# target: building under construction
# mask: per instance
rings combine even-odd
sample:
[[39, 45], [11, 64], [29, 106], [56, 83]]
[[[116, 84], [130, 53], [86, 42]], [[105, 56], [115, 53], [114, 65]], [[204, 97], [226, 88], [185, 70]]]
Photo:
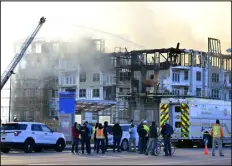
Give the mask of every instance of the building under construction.
[[[58, 83], [57, 73], [53, 70], [47, 71], [55, 66], [55, 62], [51, 61], [56, 54], [53, 50], [52, 44], [41, 39], [37, 39], [31, 44], [23, 58], [11, 78], [11, 90], [10, 94], [11, 98], [10, 107], [10, 118], [11, 122], [15, 117], [19, 120], [30, 121], [35, 121], [44, 122], [48, 123], [49, 119], [49, 102], [51, 98], [54, 87], [56, 87]], [[21, 42], [18, 42], [15, 47], [17, 52], [17, 46], [21, 45]]]
[[159, 122], [159, 106], [161, 98], [182, 98], [191, 97], [215, 99], [225, 100], [226, 101], [231, 100], [231, 56], [221, 54], [221, 48], [219, 39], [208, 38], [208, 52], [189, 49], [180, 49], [180, 43], [177, 44], [176, 48], [168, 48], [145, 50], [137, 50], [129, 52], [125, 49], [119, 49], [119, 52], [110, 53], [116, 72], [116, 80], [118, 107], [118, 111], [123, 111], [123, 119], [128, 122], [130, 119], [134, 119], [134, 121], [139, 122], [143, 119]]
[[[12, 78], [14, 83], [12, 86], [11, 101], [11, 117], [18, 117], [19, 119], [41, 121], [48, 120], [57, 115], [58, 109], [58, 92], [69, 91], [76, 92], [76, 97], [77, 103], [76, 114], [82, 116], [81, 120], [95, 121], [99, 120], [96, 115], [108, 115], [112, 118], [111, 123], [118, 121], [122, 123], [128, 123], [132, 118], [136, 123], [145, 118], [148, 122], [154, 121], [159, 122], [159, 103], [162, 98], [171, 97], [185, 98], [187, 97], [210, 98], [224, 100], [231, 100], [231, 56], [221, 54], [220, 41], [217, 39], [208, 38], [208, 52], [189, 49], [180, 49], [181, 45], [179, 42], [175, 48], [127, 51], [127, 49], [118, 48], [112, 53], [106, 53], [104, 50], [104, 40], [93, 40], [97, 48], [92, 55], [94, 55], [84, 61], [95, 63], [88, 64], [67, 58], [63, 58], [71, 54], [77, 55], [77, 53], [69, 53], [67, 45], [60, 43], [35, 41], [31, 46], [30, 54], [35, 56], [25, 56], [32, 66], [30, 67], [20, 68]], [[55, 62], [50, 64], [49, 70], [45, 70], [42, 75], [39, 71], [46, 61]], [[83, 69], [87, 66], [95, 66], [90, 69]], [[52, 100], [54, 107], [49, 106]], [[46, 58], [41, 60], [41, 55]], [[34, 57], [32, 62], [29, 57]], [[81, 53], [86, 57], [87, 53]], [[53, 57], [60, 57], [57, 59]]]

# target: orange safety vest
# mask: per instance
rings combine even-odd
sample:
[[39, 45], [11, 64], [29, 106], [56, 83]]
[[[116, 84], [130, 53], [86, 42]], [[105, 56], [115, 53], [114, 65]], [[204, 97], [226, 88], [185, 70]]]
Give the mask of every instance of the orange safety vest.
[[211, 135], [215, 138], [219, 138], [224, 136], [224, 135], [221, 125], [215, 124], [215, 126], [214, 124], [211, 132]]
[[97, 127], [96, 138], [99, 139], [105, 139], [104, 132], [103, 134], [103, 129], [98, 129]]

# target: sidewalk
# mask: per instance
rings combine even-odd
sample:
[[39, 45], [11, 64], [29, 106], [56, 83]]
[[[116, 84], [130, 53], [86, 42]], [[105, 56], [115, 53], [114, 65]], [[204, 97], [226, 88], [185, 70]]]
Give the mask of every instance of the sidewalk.
[[[72, 145], [70, 144], [66, 144], [66, 146], [64, 150], [71, 151]], [[93, 149], [94, 145], [95, 144], [91, 144], [91, 148]], [[80, 148], [80, 144], [79, 142], [79, 146]]]

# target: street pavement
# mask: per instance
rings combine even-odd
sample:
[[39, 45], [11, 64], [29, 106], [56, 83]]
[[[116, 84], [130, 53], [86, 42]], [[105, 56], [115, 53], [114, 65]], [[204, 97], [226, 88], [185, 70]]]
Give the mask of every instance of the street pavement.
[[40, 153], [36, 153], [26, 154], [22, 152], [13, 152], [6, 154], [1, 153], [1, 165], [231, 165], [231, 147], [226, 147], [228, 148], [224, 148], [224, 152], [225, 156], [223, 157], [218, 156], [218, 150], [214, 158], [211, 154], [211, 149], [209, 149], [209, 155], [204, 155], [204, 149], [200, 148], [184, 149], [176, 149], [174, 155], [170, 157], [163, 156], [164, 154], [162, 153], [158, 156], [147, 156], [131, 152], [124, 152], [114, 153], [110, 151], [103, 155], [102, 153], [97, 154], [94, 152], [90, 155], [85, 154], [83, 155], [79, 155], [70, 153], [70, 151], [66, 150], [60, 153], [48, 151], [45, 151]]

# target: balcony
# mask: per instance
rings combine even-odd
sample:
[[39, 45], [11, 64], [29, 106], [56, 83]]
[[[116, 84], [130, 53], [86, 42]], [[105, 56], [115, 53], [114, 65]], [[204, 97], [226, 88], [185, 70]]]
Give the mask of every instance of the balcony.
[[186, 81], [173, 81], [171, 82], [172, 86], [190, 86], [190, 82], [185, 80]]
[[74, 71], [78, 70], [78, 64], [70, 61], [61, 61], [60, 59], [60, 61], [56, 63], [56, 67], [55, 68], [61, 72], [70, 71]]
[[114, 75], [110, 75], [108, 76], [103, 76], [103, 80], [101, 84], [101, 86], [109, 86], [116, 85], [116, 79]]

